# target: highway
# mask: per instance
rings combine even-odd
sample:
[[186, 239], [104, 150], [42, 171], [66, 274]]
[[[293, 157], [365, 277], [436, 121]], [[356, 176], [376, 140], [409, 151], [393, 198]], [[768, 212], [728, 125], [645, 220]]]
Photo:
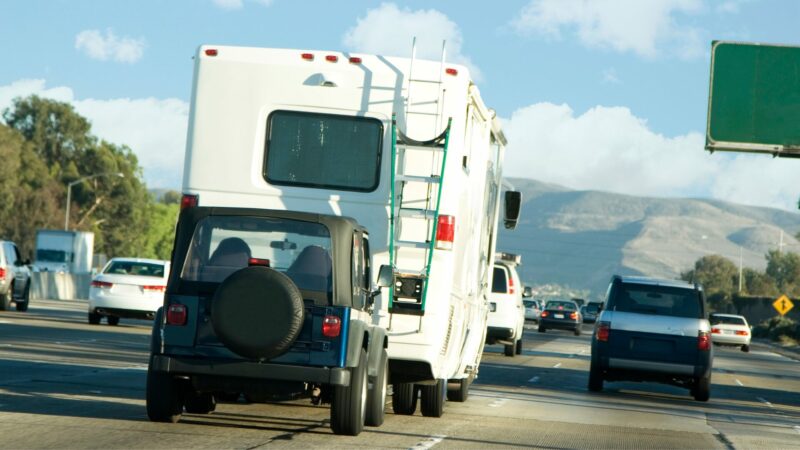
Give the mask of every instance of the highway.
[[528, 447], [553, 449], [568, 448], [800, 448], [800, 363], [756, 344], [750, 354], [731, 349], [715, 349], [712, 397], [708, 403], [695, 402], [684, 389], [655, 384], [607, 383], [604, 392], [593, 394], [586, 390], [590, 352], [591, 324], [579, 338], [568, 332], [549, 331], [543, 335], [530, 325], [526, 331], [523, 355], [512, 358], [503, 356], [501, 346], [486, 347], [479, 376], [466, 403], [447, 402], [445, 417], [395, 416], [387, 404], [387, 420], [381, 428], [368, 428], [358, 437], [335, 436], [329, 431], [327, 406], [312, 406], [308, 400], [270, 404], [221, 403], [212, 415], [185, 415], [178, 424], [150, 423], [145, 414], [144, 393], [150, 322], [125, 320], [117, 327], [87, 324], [85, 302], [33, 301], [28, 312], [0, 311], [0, 448], [257, 448], [261, 447], [468, 448]]

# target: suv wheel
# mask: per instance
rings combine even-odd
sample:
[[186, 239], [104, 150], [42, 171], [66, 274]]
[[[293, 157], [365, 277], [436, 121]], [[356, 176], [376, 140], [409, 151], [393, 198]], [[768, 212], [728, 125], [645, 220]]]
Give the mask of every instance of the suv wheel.
[[460, 402], [464, 402], [467, 400], [472, 379], [471, 377], [468, 377], [457, 380], [458, 384], [458, 388], [452, 390], [448, 389], [447, 396], [447, 400], [451, 401]]
[[516, 341], [515, 340], [513, 344], [504, 345], [504, 352], [505, 356], [513, 357], [515, 354]]
[[446, 397], [447, 383], [447, 379], [438, 379], [435, 384], [421, 386], [421, 412], [423, 416], [430, 417], [442, 417], [444, 410], [444, 405]]
[[94, 325], [96, 325], [100, 323], [102, 316], [99, 314], [93, 312], [89, 312], [88, 315], [88, 323]]
[[367, 354], [362, 348], [358, 366], [351, 369], [351, 380], [349, 386], [335, 386], [331, 406], [331, 428], [335, 434], [357, 436], [364, 429], [367, 395]]
[[521, 337], [516, 343], [515, 348], [515, 353], [516, 355], [520, 355], [522, 354], [523, 346], [523, 342]]
[[183, 408], [180, 387], [177, 381], [167, 373], [154, 371], [148, 367], [146, 387], [146, 406], [148, 418], [152, 421], [157, 422], [167, 422], [176, 423], [180, 419]]
[[216, 398], [210, 393], [199, 393], [192, 391], [189, 385], [185, 400], [185, 409], [187, 413], [196, 414], [208, 414], [212, 412], [216, 409]]
[[385, 416], [385, 408], [388, 377], [388, 355], [385, 349], [382, 349], [381, 359], [379, 363], [378, 371], [374, 381], [368, 391], [367, 398], [367, 406], [365, 422], [367, 426], [379, 426], [383, 424]]
[[602, 372], [597, 368], [595, 364], [590, 364], [589, 378], [588, 383], [588, 390], [592, 392], [597, 392], [602, 391], [604, 382]]
[[392, 404], [394, 414], [409, 415], [413, 415], [417, 409], [418, 391], [413, 383], [393, 383]]
[[710, 396], [710, 377], [701, 377], [695, 379], [695, 384], [692, 390], [692, 394], [695, 400], [704, 402], [709, 400]]
[[30, 295], [30, 281], [26, 285], [22, 298], [16, 302], [16, 310], [19, 312], [24, 312], [28, 310]]

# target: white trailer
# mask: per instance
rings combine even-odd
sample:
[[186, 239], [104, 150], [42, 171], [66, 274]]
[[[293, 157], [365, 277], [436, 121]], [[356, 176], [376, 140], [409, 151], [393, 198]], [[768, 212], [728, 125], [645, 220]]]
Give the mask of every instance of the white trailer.
[[[446, 390], [450, 399], [464, 401], [471, 381], [477, 374], [486, 332], [487, 298], [495, 248], [505, 138], [493, 111], [485, 106], [465, 67], [442, 62], [337, 52], [216, 46], [200, 46], [196, 57], [183, 185], [184, 194], [197, 196], [198, 205], [290, 210], [352, 216], [369, 229], [373, 255], [372, 276], [375, 280], [379, 266], [390, 264], [394, 269], [394, 287], [376, 299], [372, 320], [388, 329], [391, 382], [394, 386], [393, 407], [397, 413], [414, 414], [420, 393], [422, 414], [440, 417]], [[519, 195], [513, 192], [507, 196], [507, 227], [512, 228], [518, 215]]]
[[90, 273], [92, 269], [94, 233], [90, 232], [57, 230], [42, 230], [37, 230], [35, 256], [33, 266], [36, 271], [63, 272], [77, 274]]

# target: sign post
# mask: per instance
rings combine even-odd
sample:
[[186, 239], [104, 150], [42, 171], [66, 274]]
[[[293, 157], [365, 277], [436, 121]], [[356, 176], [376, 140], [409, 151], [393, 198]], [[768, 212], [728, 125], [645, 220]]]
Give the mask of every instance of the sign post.
[[775, 300], [772, 304], [775, 309], [781, 316], [785, 316], [785, 314], [789, 312], [794, 306], [792, 301], [785, 295], [781, 295], [780, 297]]

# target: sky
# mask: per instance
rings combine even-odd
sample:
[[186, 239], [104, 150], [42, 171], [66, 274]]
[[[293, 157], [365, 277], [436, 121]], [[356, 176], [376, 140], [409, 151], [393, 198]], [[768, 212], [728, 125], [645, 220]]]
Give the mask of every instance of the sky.
[[117, 0], [4, 0], [0, 6], [0, 41], [5, 43], [0, 64], [0, 111], [10, 106], [13, 98], [34, 94], [71, 103], [80, 114], [91, 120], [94, 134], [113, 143], [128, 145], [138, 156], [148, 187], [180, 189], [192, 77], [192, 55], [200, 44], [234, 45], [375, 53], [409, 57], [413, 35], [418, 39], [418, 56], [438, 59], [442, 40], [446, 40], [448, 60], [468, 66], [486, 104], [497, 111], [509, 141], [505, 163], [505, 176], [530, 178], [574, 188], [663, 197], [702, 197], [796, 211], [800, 194], [800, 161], [737, 153], [709, 153], [704, 150], [711, 40], [727, 40], [800, 45], [800, 0], [504, 0], [496, 2], [456, 0], [391, 2], [306, 0]]

